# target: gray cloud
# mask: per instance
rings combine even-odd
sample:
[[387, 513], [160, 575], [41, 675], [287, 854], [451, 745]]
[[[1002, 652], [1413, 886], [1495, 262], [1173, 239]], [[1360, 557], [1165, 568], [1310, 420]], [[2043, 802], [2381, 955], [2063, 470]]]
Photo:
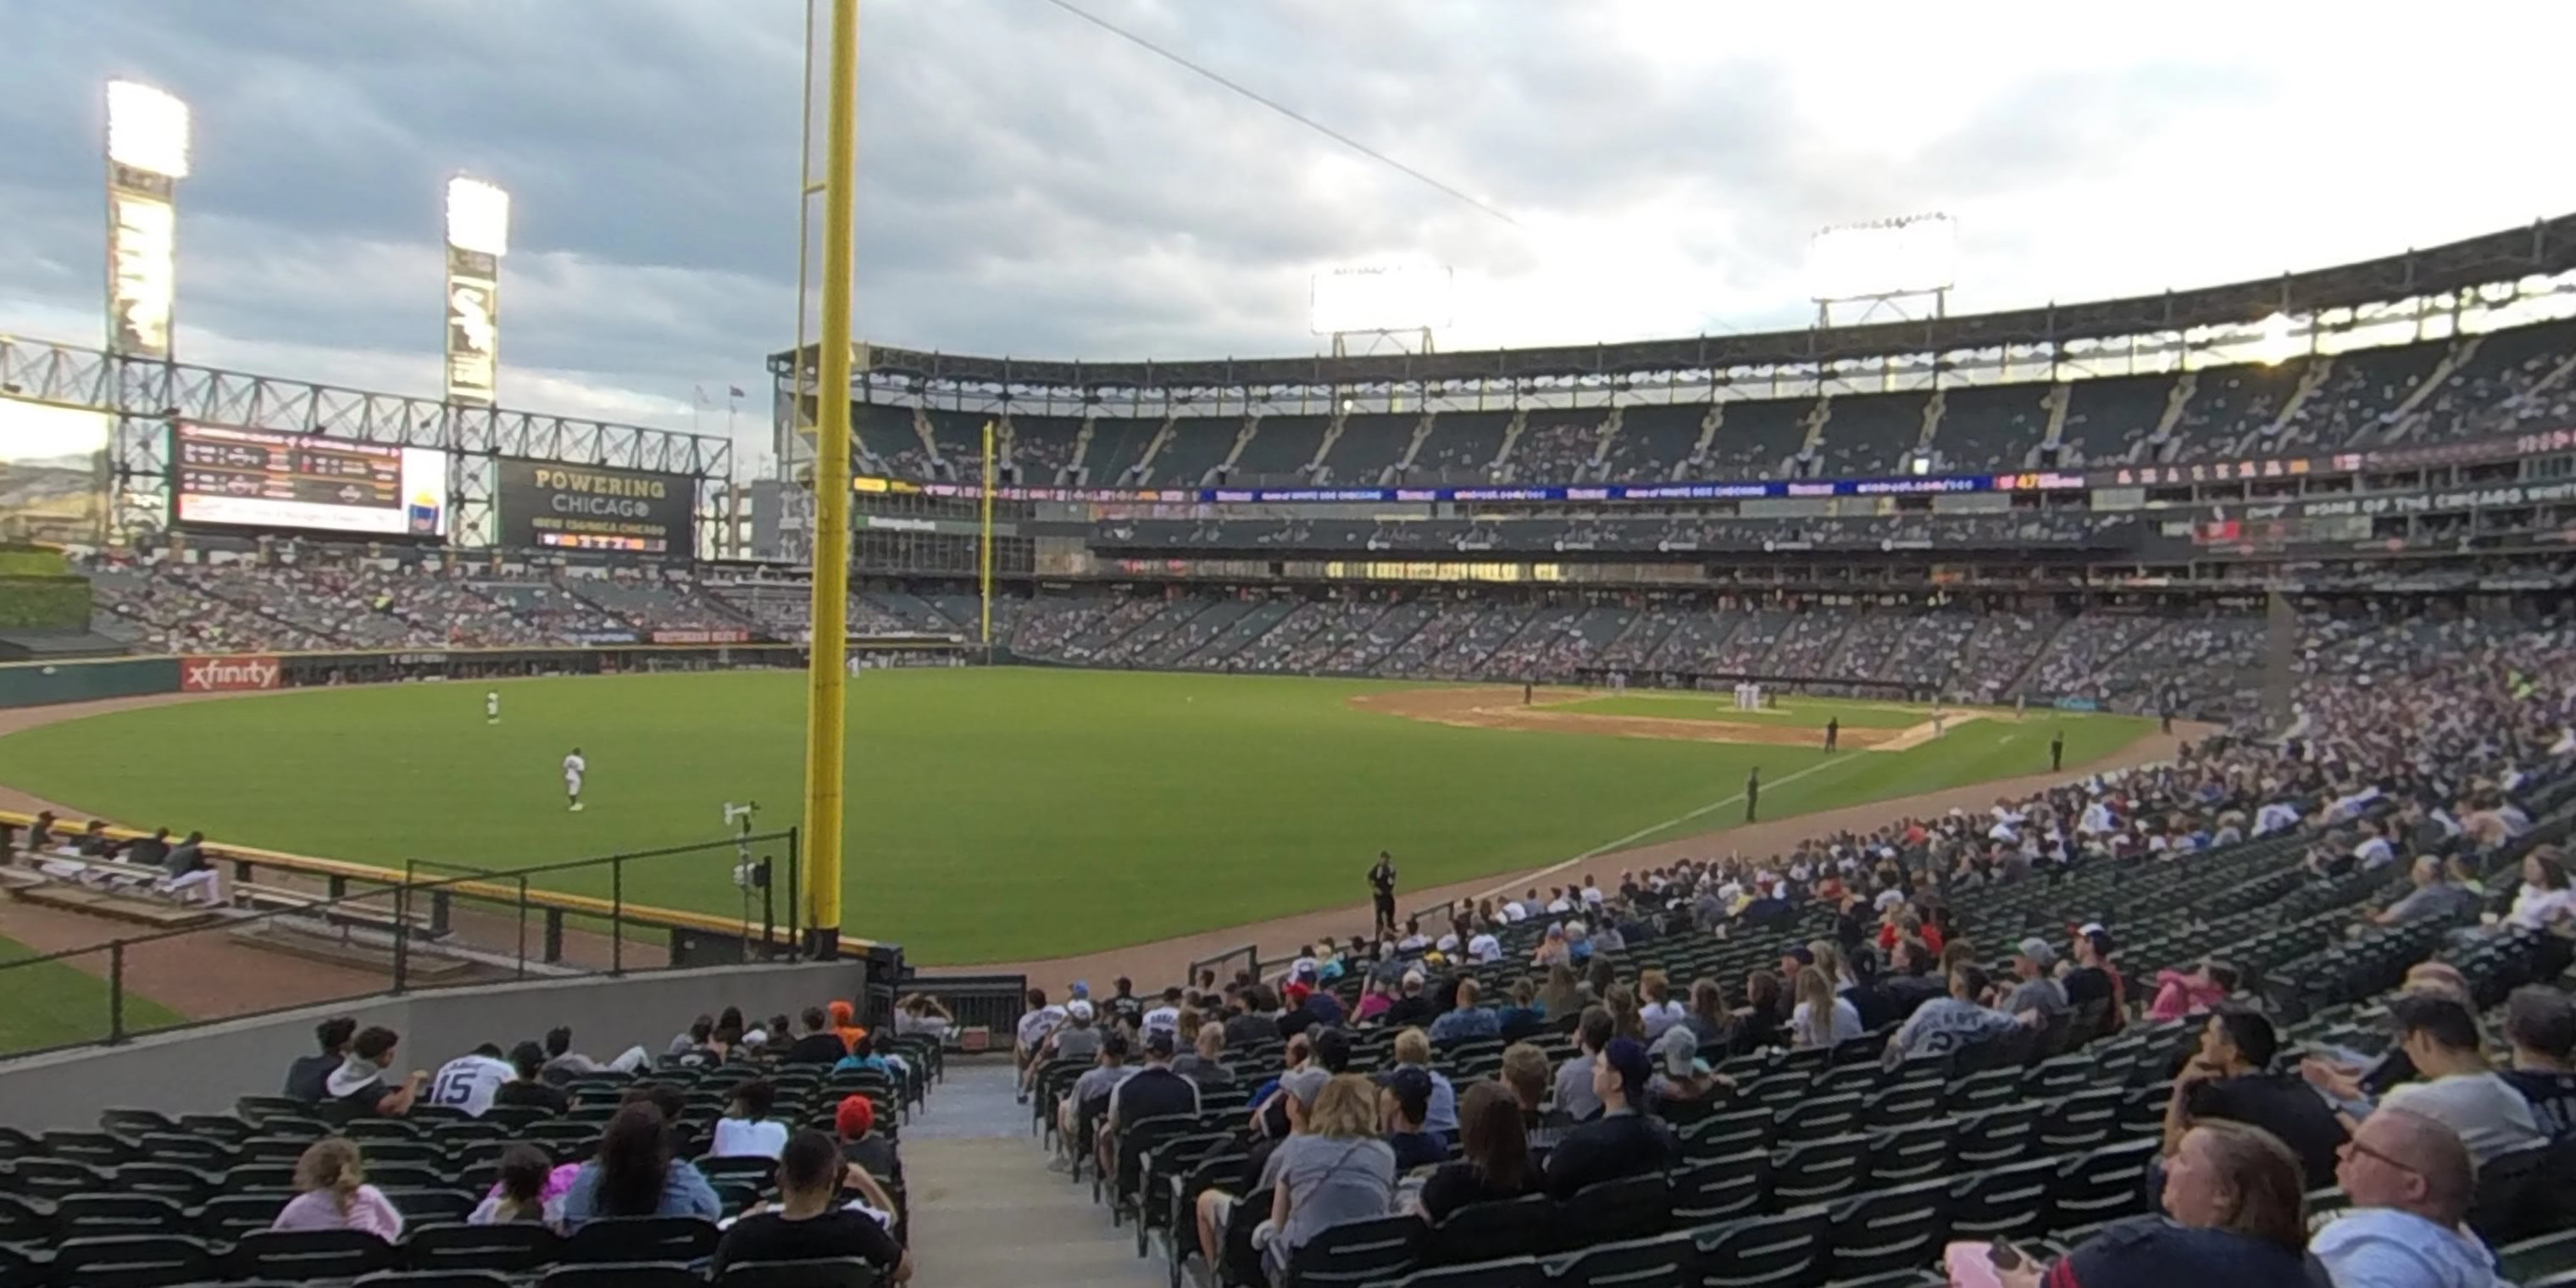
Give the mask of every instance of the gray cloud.
[[[1520, 229], [1484, 217], [1035, 0], [870, 0], [862, 27], [859, 331], [884, 342], [973, 352], [1104, 358], [1305, 352], [1307, 275], [1331, 263], [1418, 254], [1485, 276], [1503, 301], [1563, 299], [1550, 275], [1596, 226], [1605, 251], [1638, 234], [1617, 222], [1638, 209], [1672, 212], [1658, 239], [1671, 274], [1600, 285], [1641, 329], [1739, 326], [1796, 319], [1805, 239], [1820, 224], [2087, 183], [2163, 187], [2171, 175], [2128, 176], [2130, 146], [2188, 108], [2280, 112], [2255, 70], [2147, 55], [2119, 67], [2056, 70], [2040, 51], [2010, 82], [1937, 86], [1959, 122], [1894, 157], [1808, 128], [1792, 106], [1821, 73], [1721, 40], [1700, 56], [1641, 58], [1637, 11], [1535, 0], [1437, 0], [1397, 6], [1290, 0], [1212, 6], [1185, 0], [1085, 0], [1103, 14], [1514, 212]], [[504, 288], [504, 365], [549, 372], [615, 406], [681, 408], [693, 383], [756, 385], [762, 356], [794, 335], [800, 0], [263, 0], [258, 5], [92, 0], [19, 7], [0, 53], [0, 131], [13, 141], [0, 207], [0, 329], [96, 309], [100, 80], [123, 73], [168, 86], [196, 108], [197, 172], [182, 189], [181, 334], [199, 357], [299, 354], [377, 377], [435, 381], [438, 187], [456, 169], [495, 178], [514, 193], [514, 240]], [[2032, 226], [1971, 226], [1976, 252], [2001, 265], [2050, 243]], [[1536, 308], [1510, 335], [1531, 344], [1615, 337]], [[2212, 226], [2246, 218], [2239, 193], [2213, 193]], [[2023, 299], [2060, 292], [2027, 272], [2004, 282]], [[2092, 278], [2116, 290], [2172, 284], [2121, 280], [2116, 262]]]

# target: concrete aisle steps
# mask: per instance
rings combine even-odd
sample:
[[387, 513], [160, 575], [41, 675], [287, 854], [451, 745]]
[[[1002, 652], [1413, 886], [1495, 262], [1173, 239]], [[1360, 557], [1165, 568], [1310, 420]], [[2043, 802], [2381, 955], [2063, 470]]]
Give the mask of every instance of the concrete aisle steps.
[[916, 1267], [914, 1283], [934, 1288], [1045, 1283], [1050, 1288], [1166, 1288], [1166, 1264], [1158, 1257], [1136, 1258], [1131, 1229], [1111, 1226], [1106, 1209], [1091, 1201], [1088, 1181], [1078, 1185], [1047, 1166], [1048, 1158], [1029, 1131], [1029, 1108], [1015, 1101], [1013, 1072], [1007, 1058], [967, 1062], [952, 1058], [924, 1113], [903, 1128], [900, 1146], [910, 1189], [912, 1250]]

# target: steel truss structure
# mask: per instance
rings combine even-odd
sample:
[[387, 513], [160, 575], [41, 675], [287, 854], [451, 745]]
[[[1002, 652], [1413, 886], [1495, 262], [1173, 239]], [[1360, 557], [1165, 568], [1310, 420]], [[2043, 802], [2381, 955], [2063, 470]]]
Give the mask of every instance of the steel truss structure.
[[[1061, 361], [961, 355], [855, 343], [852, 400], [984, 414], [1131, 417], [1325, 413], [1347, 401], [1353, 410], [1451, 412], [1683, 403], [2081, 378], [2182, 370], [2250, 359], [2274, 314], [2295, 320], [2302, 351], [2335, 352], [2362, 344], [2431, 339], [2478, 329], [2474, 315], [2546, 298], [2560, 316], [2576, 312], [2576, 214], [2442, 245], [2310, 272], [2106, 301], [1797, 330], [1574, 346], [1252, 359]], [[783, 470], [812, 449], [795, 434], [800, 391], [810, 425], [815, 353], [806, 346], [770, 355], [774, 422]]]
[[168, 430], [175, 421], [443, 450], [449, 458], [450, 543], [474, 548], [495, 544], [494, 462], [502, 456], [685, 474], [699, 481], [694, 505], [701, 558], [730, 553], [734, 446], [727, 438], [353, 389], [160, 360], [118, 356], [83, 347], [0, 336], [0, 395], [114, 415], [110, 448], [111, 520], [119, 537], [129, 538], [166, 527], [171, 513]]

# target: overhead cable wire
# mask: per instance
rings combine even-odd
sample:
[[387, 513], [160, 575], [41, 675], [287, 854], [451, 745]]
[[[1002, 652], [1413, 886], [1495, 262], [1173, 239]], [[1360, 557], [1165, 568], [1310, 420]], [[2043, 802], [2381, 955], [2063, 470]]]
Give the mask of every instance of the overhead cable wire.
[[1236, 81], [1089, 12], [1066, 0], [1045, 0], [1048, 4], [1272, 111], [1504, 223], [1517, 227], [1519, 222], [1506, 213], [1452, 185], [1372, 147]]

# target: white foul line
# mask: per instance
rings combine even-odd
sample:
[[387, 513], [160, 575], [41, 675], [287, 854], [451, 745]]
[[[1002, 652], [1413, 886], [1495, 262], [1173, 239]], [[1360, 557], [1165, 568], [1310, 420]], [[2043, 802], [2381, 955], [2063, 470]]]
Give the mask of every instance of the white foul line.
[[[1618, 850], [1643, 839], [1743, 801], [1745, 797], [1741, 791], [1728, 797], [1702, 806], [1667, 821], [1643, 828], [1549, 867], [1533, 872], [1473, 896], [1478, 900], [1508, 893], [1515, 886], [1522, 886]], [[1858, 758], [1839, 755], [1773, 781], [1764, 786], [1780, 786], [1795, 782], [1828, 768]]]

